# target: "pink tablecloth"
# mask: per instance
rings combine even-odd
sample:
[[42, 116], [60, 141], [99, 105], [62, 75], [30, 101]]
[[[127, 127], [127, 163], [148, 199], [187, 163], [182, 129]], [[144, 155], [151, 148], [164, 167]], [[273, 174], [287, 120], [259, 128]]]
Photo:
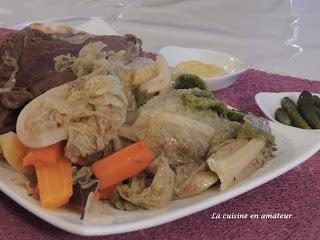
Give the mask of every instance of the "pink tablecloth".
[[[92, 239], [111, 239], [116, 240], [125, 239], [129, 240], [176, 239], [191, 239], [198, 240], [221, 239], [320, 239], [320, 154], [318, 153], [298, 167], [270, 182], [258, 188], [219, 205], [185, 218], [160, 226], [131, 233], [102, 237], [97, 237]], [[274, 75], [254, 70], [250, 70], [232, 86], [215, 93], [215, 97], [226, 100], [230, 105], [262, 115], [255, 103], [254, 97], [257, 92], [266, 91], [296, 91], [307, 90], [320, 93], [320, 82], [303, 80], [295, 78]], [[52, 240], [65, 239], [76, 240], [85, 238], [67, 233], [52, 226], [34, 216], [0, 192], [0, 239], [10, 240], [17, 239], [32, 240], [41, 239]], [[274, 220], [258, 219], [247, 220], [231, 219], [210, 219], [214, 213], [219, 214], [256, 214], [281, 213], [292, 214], [291, 219], [278, 219]]]

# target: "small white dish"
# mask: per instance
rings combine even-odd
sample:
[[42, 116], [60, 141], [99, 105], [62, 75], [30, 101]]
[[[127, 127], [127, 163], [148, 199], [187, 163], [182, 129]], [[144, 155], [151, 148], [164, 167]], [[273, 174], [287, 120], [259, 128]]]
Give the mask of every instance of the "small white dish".
[[[281, 108], [281, 100], [286, 96], [290, 98], [294, 101], [297, 102], [298, 99], [301, 92], [278, 92], [280, 93], [274, 92], [262, 92], [257, 94], [256, 93], [255, 100], [256, 102], [259, 107], [264, 114], [271, 120], [281, 124], [284, 125], [275, 119], [275, 112], [280, 106]], [[302, 129], [305, 131], [320, 131], [320, 129]], [[312, 93], [312, 95], [318, 95], [320, 98], [320, 94]]]
[[171, 67], [174, 67], [178, 64], [183, 61], [196, 60], [209, 64], [214, 64], [224, 69], [228, 74], [222, 76], [209, 78], [203, 78], [206, 82], [211, 90], [219, 90], [227, 87], [233, 84], [240, 76], [243, 73], [248, 69], [248, 65], [237, 58], [233, 56], [226, 53], [211, 50], [188, 48], [176, 46], [166, 46], [160, 49], [159, 53], [165, 57]]

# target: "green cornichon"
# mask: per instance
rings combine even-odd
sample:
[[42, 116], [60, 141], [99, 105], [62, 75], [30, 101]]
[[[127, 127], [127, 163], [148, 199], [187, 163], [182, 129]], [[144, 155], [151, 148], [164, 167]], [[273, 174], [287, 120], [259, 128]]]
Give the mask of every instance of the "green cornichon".
[[315, 106], [319, 108], [320, 108], [320, 97], [316, 95], [311, 96], [313, 97], [313, 101]]
[[319, 119], [320, 117], [320, 108], [315, 106], [314, 110], [316, 114], [318, 117]]
[[174, 88], [177, 89], [183, 89], [198, 88], [204, 90], [210, 91], [210, 90], [206, 83], [201, 78], [196, 75], [190, 74], [180, 74], [175, 81]]
[[286, 97], [281, 100], [281, 105], [288, 115], [294, 126], [297, 127], [305, 129], [310, 129], [310, 127], [300, 114], [294, 101], [288, 97]]
[[278, 108], [275, 113], [275, 119], [281, 123], [282, 123], [289, 126], [291, 125], [291, 120], [287, 113], [286, 112], [283, 108]]
[[320, 129], [320, 120], [316, 114], [315, 112], [314, 105], [313, 106], [314, 101], [312, 96], [310, 92], [306, 91], [303, 91], [300, 95], [297, 103], [298, 109], [298, 110], [309, 125], [310, 127], [314, 129]]

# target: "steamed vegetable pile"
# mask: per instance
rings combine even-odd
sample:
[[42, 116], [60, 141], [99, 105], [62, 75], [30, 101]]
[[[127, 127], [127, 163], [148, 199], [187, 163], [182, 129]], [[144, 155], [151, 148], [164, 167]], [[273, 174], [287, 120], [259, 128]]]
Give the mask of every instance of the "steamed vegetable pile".
[[266, 120], [247, 113], [228, 108], [224, 102], [215, 99], [205, 82], [197, 76], [188, 74], [173, 76], [164, 58], [159, 55], [155, 61], [140, 56], [130, 62], [126, 61], [124, 53], [104, 52], [102, 43], [97, 42], [86, 45], [80, 52], [78, 58], [67, 55], [55, 58], [57, 71], [68, 69], [79, 77], [73, 81], [51, 89], [33, 100], [21, 111], [17, 123], [17, 133], [10, 132], [0, 136], [0, 143], [2, 155], [15, 170], [28, 176], [36, 175], [36, 181], [32, 189], [32, 195], [39, 200], [43, 208], [58, 208], [67, 206], [78, 210], [83, 218], [92, 203], [99, 201], [108, 204], [119, 210], [154, 209], [166, 207], [171, 200], [191, 197], [207, 190], [216, 188], [224, 191], [248, 177], [272, 158], [275, 147], [275, 139]]
[[276, 110], [275, 115], [276, 120], [286, 125], [300, 128], [305, 129], [320, 129], [320, 99], [317, 95], [313, 95], [307, 91], [303, 91], [299, 96], [297, 103], [288, 97], [284, 97], [281, 101], [281, 107]]

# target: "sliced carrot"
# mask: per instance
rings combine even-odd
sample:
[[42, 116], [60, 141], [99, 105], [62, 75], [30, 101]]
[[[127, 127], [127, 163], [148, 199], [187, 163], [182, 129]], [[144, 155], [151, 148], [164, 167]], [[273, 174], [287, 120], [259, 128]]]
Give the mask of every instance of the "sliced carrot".
[[29, 149], [28, 153], [23, 159], [23, 165], [27, 166], [31, 165], [35, 167], [38, 185], [37, 186], [39, 194], [41, 206], [45, 208], [58, 208], [67, 204], [69, 200], [73, 193], [72, 180], [72, 175], [71, 162], [63, 157], [63, 142], [61, 142], [44, 148], [34, 149]]
[[36, 199], [40, 200], [39, 191], [39, 185], [37, 184], [35, 188], [33, 190], [33, 194]]
[[47, 147], [41, 148], [30, 148], [27, 154], [23, 159], [23, 167], [32, 165], [37, 167], [44, 166], [51, 166], [56, 164], [59, 158], [63, 151], [63, 142], [59, 142], [59, 143], [51, 145]]
[[68, 203], [69, 200], [73, 193], [72, 182], [72, 177], [71, 162], [66, 159], [61, 155], [57, 160], [55, 165], [49, 166], [36, 166], [35, 168], [38, 182], [40, 199], [41, 206], [45, 208], [58, 208], [63, 206]]
[[114, 184], [116, 185], [113, 185], [104, 189], [101, 189], [97, 192], [99, 197], [98, 199], [101, 200], [105, 200], [110, 198], [113, 192], [119, 184]]
[[118, 151], [113, 154], [102, 159], [96, 162], [92, 166], [92, 170], [95, 175], [100, 181], [100, 189], [104, 189], [121, 182], [126, 179], [137, 175], [148, 167], [150, 164], [156, 157], [151, 149], [145, 141], [141, 141], [130, 145]]

